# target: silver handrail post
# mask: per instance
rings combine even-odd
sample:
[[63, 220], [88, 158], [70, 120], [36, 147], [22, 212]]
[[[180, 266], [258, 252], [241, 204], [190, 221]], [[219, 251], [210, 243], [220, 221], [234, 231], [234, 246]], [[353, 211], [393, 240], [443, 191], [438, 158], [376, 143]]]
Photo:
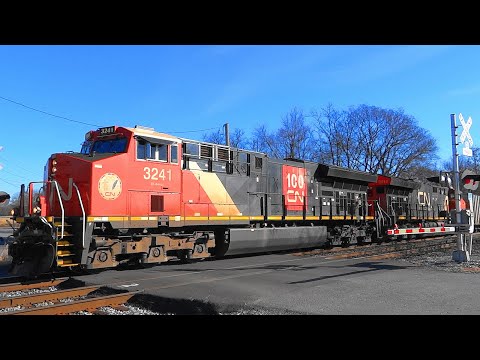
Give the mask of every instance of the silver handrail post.
[[52, 179], [52, 183], [54, 183], [58, 197], [61, 208], [62, 214], [62, 228], [60, 241], [64, 236], [64, 225], [65, 219], [64, 208], [61, 197], [57, 181], [53, 180]]
[[85, 248], [85, 228], [86, 224], [85, 213], [83, 202], [78, 188], [76, 184], [73, 181], [72, 184], [75, 187], [79, 201], [81, 207], [83, 218], [82, 237], [82, 248]]

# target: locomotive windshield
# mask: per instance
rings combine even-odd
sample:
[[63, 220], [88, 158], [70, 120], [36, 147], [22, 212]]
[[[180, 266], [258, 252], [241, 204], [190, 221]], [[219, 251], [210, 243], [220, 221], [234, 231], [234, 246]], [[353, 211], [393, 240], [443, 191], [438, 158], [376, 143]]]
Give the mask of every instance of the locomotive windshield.
[[82, 145], [81, 153], [87, 155], [91, 154], [92, 152], [101, 153], [117, 153], [126, 152], [127, 140], [126, 138], [117, 138], [115, 139], [91, 141], [85, 141]]
[[127, 138], [118, 138], [114, 139], [96, 140], [91, 148], [91, 152], [102, 153], [119, 153], [126, 152], [127, 142]]

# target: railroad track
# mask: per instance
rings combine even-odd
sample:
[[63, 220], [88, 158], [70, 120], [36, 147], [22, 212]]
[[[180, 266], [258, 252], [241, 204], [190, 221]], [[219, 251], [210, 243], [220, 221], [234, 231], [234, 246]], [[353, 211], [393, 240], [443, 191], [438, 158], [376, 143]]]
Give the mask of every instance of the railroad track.
[[[33, 281], [12, 283], [13, 278], [9, 279], [9, 283], [0, 285], [0, 315], [50, 315], [71, 314], [85, 312], [96, 314], [104, 314], [102, 307], [109, 307], [119, 310], [129, 310], [124, 306], [137, 292], [129, 292], [113, 293], [113, 289], [100, 286], [86, 286], [81, 282], [70, 277], [63, 277], [54, 279], [44, 278]], [[396, 241], [387, 243], [352, 246], [346, 248], [336, 247], [332, 249], [315, 249], [297, 252], [287, 252], [295, 256], [323, 256], [329, 259], [336, 259], [362, 257], [367, 257], [373, 260], [402, 257], [408, 255], [420, 254], [434, 251], [451, 249], [456, 247], [456, 236], [442, 236], [442, 237]]]
[[103, 314], [101, 307], [111, 307], [118, 310], [127, 310], [123, 305], [129, 301], [138, 292], [124, 292], [111, 294], [111, 291], [100, 286], [83, 286], [73, 280], [66, 278], [61, 278], [47, 281], [32, 282], [27, 284], [23, 283], [16, 283], [0, 285], [0, 315], [63, 315], [72, 314], [80, 312], [87, 312], [95, 314]]
[[291, 253], [297, 256], [312, 256], [316, 255], [327, 256], [332, 259], [347, 258], [364, 257], [368, 256], [374, 259], [393, 258], [409, 255], [422, 254], [427, 252], [450, 249], [456, 247], [456, 236], [442, 236], [432, 238], [416, 239], [388, 242], [387, 243], [359, 245], [351, 246], [346, 248], [336, 247], [332, 249], [317, 249]]

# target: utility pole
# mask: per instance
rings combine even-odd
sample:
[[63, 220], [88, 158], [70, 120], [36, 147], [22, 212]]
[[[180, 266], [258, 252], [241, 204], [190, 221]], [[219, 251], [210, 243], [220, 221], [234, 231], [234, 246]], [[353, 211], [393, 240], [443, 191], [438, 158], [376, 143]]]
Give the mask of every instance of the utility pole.
[[[457, 135], [456, 130], [458, 127], [456, 124], [456, 115], [451, 113], [451, 124], [452, 142], [453, 164], [454, 179], [455, 195], [455, 212], [456, 216], [455, 218], [455, 222], [457, 226], [457, 249], [453, 251], [452, 260], [459, 262], [463, 262], [470, 261], [470, 257], [468, 251], [466, 251], [465, 236], [458, 229], [462, 221], [460, 202], [461, 198], [460, 186], [459, 163], [457, 148]], [[465, 138], [465, 137], [462, 132], [462, 137]], [[463, 116], [462, 118], [462, 124], [463, 122]], [[466, 129], [468, 134], [468, 127], [467, 129]]]

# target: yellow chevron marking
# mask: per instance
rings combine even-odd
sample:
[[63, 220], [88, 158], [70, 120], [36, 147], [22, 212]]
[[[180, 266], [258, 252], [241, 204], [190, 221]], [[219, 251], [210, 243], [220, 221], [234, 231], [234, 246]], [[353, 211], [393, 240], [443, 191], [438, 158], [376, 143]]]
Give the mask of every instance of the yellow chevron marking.
[[303, 220], [303, 216], [285, 216], [285, 220]]
[[282, 216], [268, 216], [268, 218], [266, 219], [271, 220], [282, 220]]
[[185, 217], [184, 219], [187, 221], [201, 221], [199, 220], [204, 221], [209, 220], [209, 217], [193, 216], [195, 217]]
[[190, 169], [199, 182], [201, 186], [215, 207], [218, 213], [221, 213], [226, 216], [235, 215], [239, 214], [240, 212], [217, 175], [214, 173], [204, 172], [195, 162], [190, 162]]
[[318, 216], [306, 216], [306, 220], [318, 220], [321, 218]]

